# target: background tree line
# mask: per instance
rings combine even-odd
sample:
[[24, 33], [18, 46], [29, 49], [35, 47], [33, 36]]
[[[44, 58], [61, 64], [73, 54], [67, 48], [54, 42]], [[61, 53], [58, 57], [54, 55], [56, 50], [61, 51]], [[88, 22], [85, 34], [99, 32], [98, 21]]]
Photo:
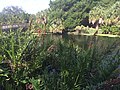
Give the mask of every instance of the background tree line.
[[89, 22], [93, 20], [95, 20], [95, 21], [102, 17], [104, 20], [104, 24], [105, 26], [112, 25], [118, 25], [120, 24], [119, 20], [120, 22], [120, 11], [119, 13], [120, 7], [120, 1], [118, 0], [56, 0], [54, 1], [50, 1], [50, 8], [48, 10], [49, 13], [47, 13], [49, 25], [51, 26], [55, 26], [57, 27], [61, 26], [67, 31], [72, 30], [77, 26], [83, 25], [86, 26], [90, 26]]
[[3, 8], [2, 12], [0, 12], [0, 22], [2, 25], [7, 24], [20, 23], [25, 23], [26, 21], [26, 24], [29, 20], [30, 14], [26, 13], [23, 9], [17, 6], [10, 6]]
[[43, 25], [39, 25], [42, 23], [37, 23], [36, 25], [36, 20], [40, 19], [41, 21], [44, 16], [47, 19], [46, 26], [47, 29], [45, 30], [62, 30], [69, 31], [73, 30], [76, 26], [80, 26], [82, 25], [86, 27], [87, 26], [91, 27], [90, 26], [90, 22], [94, 21], [94, 22], [98, 20], [99, 18], [103, 18], [104, 22], [104, 27], [113, 26], [118, 26], [119, 28], [120, 22], [120, 1], [118, 0], [56, 0], [52, 1], [50, 0], [49, 6], [51, 7], [47, 9], [39, 12], [35, 15], [34, 14], [32, 15], [27, 13], [23, 10], [20, 8], [16, 6], [5, 7], [1, 13], [0, 14], [0, 22], [3, 24], [14, 23], [18, 23], [27, 22], [30, 20], [31, 16], [34, 22], [35, 26], [42, 28], [43, 28]]

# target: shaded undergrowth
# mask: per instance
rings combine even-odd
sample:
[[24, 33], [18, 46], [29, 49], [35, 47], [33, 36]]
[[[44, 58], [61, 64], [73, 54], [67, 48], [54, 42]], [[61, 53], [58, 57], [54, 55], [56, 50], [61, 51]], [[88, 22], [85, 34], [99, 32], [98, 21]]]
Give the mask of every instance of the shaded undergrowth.
[[34, 90], [108, 90], [105, 88], [119, 88], [119, 83], [116, 84], [111, 87], [111, 80], [119, 78], [119, 68], [118, 71], [116, 70], [120, 63], [119, 59], [120, 57], [119, 47], [119, 43], [117, 43], [117, 41], [110, 45], [104, 48], [104, 44], [100, 45], [96, 42], [95, 37], [92, 37], [92, 38], [87, 45], [87, 49], [84, 49], [77, 44], [74, 43], [68, 40], [69, 41], [59, 40], [52, 40], [44, 35], [38, 36], [33, 35], [31, 31], [24, 32], [16, 31], [18, 32], [5, 33], [1, 33], [0, 40], [1, 40], [0, 45], [0, 88], [3, 88], [3, 90], [24, 90], [22, 89], [30, 90], [30, 88]]

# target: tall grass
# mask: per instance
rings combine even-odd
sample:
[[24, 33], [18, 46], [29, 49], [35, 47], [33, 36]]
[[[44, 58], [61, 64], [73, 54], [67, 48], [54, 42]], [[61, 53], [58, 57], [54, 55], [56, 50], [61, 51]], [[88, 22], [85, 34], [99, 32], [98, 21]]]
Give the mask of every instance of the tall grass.
[[[52, 40], [48, 37], [43, 36], [39, 37], [33, 35], [30, 31], [22, 32], [19, 29], [17, 32], [3, 33], [1, 33], [0, 40], [1, 40], [0, 45], [0, 85], [4, 87], [5, 90], [22, 90], [26, 88], [26, 85], [31, 84], [34, 90], [95, 90], [103, 88], [104, 90], [105, 83], [111, 79], [115, 79], [118, 77], [115, 75], [113, 75], [113, 73], [119, 65], [120, 64], [119, 59], [120, 55], [119, 50], [119, 43], [115, 43], [111, 45], [106, 47], [102, 46], [97, 46], [99, 45], [96, 41], [95, 36], [94, 39], [93, 39], [88, 40], [93, 43], [88, 44], [87, 49], [85, 49], [74, 43], [70, 41], [58, 40]], [[116, 84], [114, 88], [118, 88], [120, 87]], [[116, 46], [118, 47], [113, 47]]]

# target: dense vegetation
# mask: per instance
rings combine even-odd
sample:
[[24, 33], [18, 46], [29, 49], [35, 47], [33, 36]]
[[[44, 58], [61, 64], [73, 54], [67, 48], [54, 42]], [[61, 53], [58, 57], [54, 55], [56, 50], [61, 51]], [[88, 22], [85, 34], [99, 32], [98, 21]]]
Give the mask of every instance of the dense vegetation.
[[[113, 43], [112, 41], [111, 44], [108, 38], [109, 43], [106, 47], [106, 42], [103, 42], [103, 40], [98, 41], [96, 37], [92, 37], [84, 38], [84, 42], [86, 41], [85, 47], [82, 43], [80, 47], [77, 43], [72, 43], [75, 41], [69, 40], [65, 40], [54, 38], [56, 39], [50, 39], [50, 36], [44, 36], [46, 35], [38, 36], [32, 34], [32, 31], [21, 32], [21, 30], [16, 31], [18, 32], [2, 33], [0, 35], [0, 86], [1, 90], [22, 90], [26, 88], [32, 88], [35, 90], [41, 90], [45, 89], [54, 90], [58, 89], [63, 90], [76, 90], [74, 89], [83, 90], [94, 90], [98, 89], [103, 90], [103, 89], [107, 90], [110, 88], [114, 88], [112, 89], [118, 90], [119, 86], [119, 79], [117, 79], [119, 76], [119, 69], [120, 68], [116, 69], [119, 65], [120, 64], [119, 60], [120, 56], [119, 40]], [[25, 90], [29, 90], [31, 89], [27, 89]]]
[[[105, 27], [104, 28], [109, 31], [109, 29], [107, 29], [107, 27], [112, 26], [113, 28], [115, 27], [117, 28], [117, 32], [119, 32], [120, 22], [120, 12], [119, 14], [120, 6], [120, 1], [118, 0], [55, 0], [50, 2], [50, 8], [48, 9], [49, 13], [48, 16], [50, 24], [50, 25], [59, 29], [61, 29], [61, 28], [68, 31], [73, 30], [76, 26], [80, 26], [82, 25], [91, 27], [93, 26], [89, 23], [92, 22], [96, 22], [100, 19], [98, 18], [103, 18], [104, 23], [102, 24], [101, 28]], [[111, 30], [110, 32], [114, 34], [114, 29], [113, 32]]]
[[[16, 6], [17, 7], [12, 6], [4, 8], [2, 12], [0, 14], [0, 20], [2, 24], [2, 25], [6, 23], [14, 23], [27, 22], [32, 19], [35, 25], [35, 27], [38, 27], [45, 30], [44, 27], [45, 26], [40, 24], [43, 22], [41, 22], [44, 18], [45, 17], [47, 21], [45, 27], [47, 31], [54, 32], [67, 31], [67, 32], [75, 30], [76, 27], [79, 26], [82, 28], [84, 25], [84, 28], [88, 27], [93, 29], [98, 27], [98, 29], [102, 29], [102, 33], [118, 34], [120, 34], [119, 32], [120, 26], [120, 12], [119, 14], [120, 6], [120, 1], [118, 0], [56, 0], [54, 1], [50, 1], [50, 8], [47, 9], [43, 11], [39, 12], [35, 15], [31, 15], [27, 13], [25, 13], [25, 11], [20, 8]], [[99, 23], [99, 20], [102, 19], [102, 23]], [[41, 21], [39, 22], [35, 22], [39, 20]]]
[[[92, 24], [96, 22], [99, 28], [98, 30], [102, 29], [104, 33], [119, 34], [120, 24], [120, 0], [55, 0], [50, 2], [50, 8], [43, 11], [39, 12], [35, 15], [31, 15], [27, 13], [23, 10], [21, 8], [12, 6], [4, 8], [0, 15], [0, 25], [9, 24], [20, 23], [29, 23], [29, 26], [24, 32], [22, 27], [15, 30], [13, 32], [11, 27], [8, 33], [2, 30], [1, 25], [0, 28], [0, 90], [119, 90], [120, 88], [120, 45], [119, 38], [109, 38], [105, 41], [101, 38], [95, 36], [81, 38], [77, 38], [77, 41], [83, 40], [77, 43], [73, 36], [69, 39], [58, 39], [56, 36], [53, 40], [54, 35], [43, 34], [47, 31], [73, 31], [75, 27], [81, 28], [89, 28], [85, 32], [89, 31], [92, 26], [96, 32], [96, 27]], [[98, 22], [101, 17], [105, 21], [100, 26]], [[110, 42], [113, 40], [114, 42]]]
[[28, 22], [29, 18], [30, 15], [28, 13], [24, 13], [26, 12], [20, 8], [16, 6], [8, 6], [10, 7], [5, 7], [0, 14], [0, 22], [3, 26], [5, 24], [9, 25], [7, 24], [21, 23]]

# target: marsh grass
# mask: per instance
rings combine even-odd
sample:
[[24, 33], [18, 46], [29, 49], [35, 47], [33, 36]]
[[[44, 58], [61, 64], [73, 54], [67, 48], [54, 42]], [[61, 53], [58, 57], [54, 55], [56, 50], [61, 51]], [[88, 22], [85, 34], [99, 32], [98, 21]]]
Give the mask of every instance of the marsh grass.
[[[77, 44], [68, 40], [52, 40], [48, 37], [43, 36], [39, 37], [38, 37], [34, 35], [29, 31], [25, 32], [17, 31], [19, 32], [2, 33], [0, 37], [1, 40], [0, 45], [0, 85], [2, 85], [5, 89], [6, 90], [21, 90], [25, 89], [25, 85], [31, 82], [34, 89], [35, 90], [96, 90], [99, 88], [103, 87], [106, 81], [112, 79], [113, 77], [116, 78], [115, 76], [111, 77], [112, 72], [118, 67], [120, 63], [119, 60], [120, 55], [119, 50], [119, 43], [114, 43], [110, 45], [106, 46], [107, 45], [102, 42], [97, 42], [97, 38], [96, 37], [92, 37], [88, 42], [86, 40], [87, 49], [85, 49]], [[119, 85], [115, 85], [115, 89], [119, 87]], [[10, 63], [7, 62], [10, 61]]]

